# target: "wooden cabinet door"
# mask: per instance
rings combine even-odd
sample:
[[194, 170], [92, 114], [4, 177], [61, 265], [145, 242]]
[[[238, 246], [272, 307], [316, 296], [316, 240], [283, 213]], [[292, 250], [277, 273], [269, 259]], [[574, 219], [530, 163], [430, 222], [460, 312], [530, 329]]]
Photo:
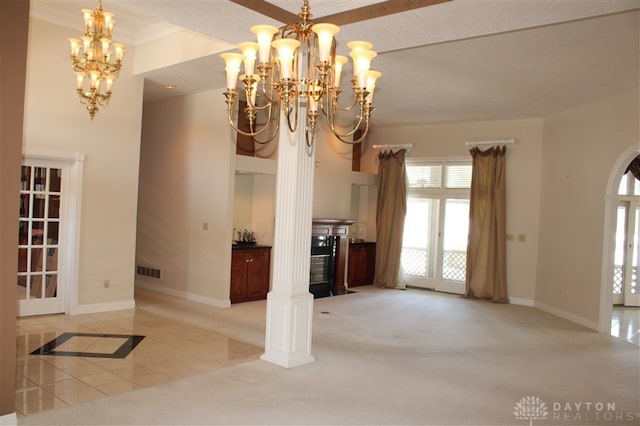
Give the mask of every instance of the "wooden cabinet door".
[[248, 300], [257, 300], [265, 298], [269, 290], [270, 260], [270, 255], [269, 250], [252, 250], [248, 257], [247, 268], [247, 293], [246, 295]]
[[269, 290], [270, 276], [270, 248], [253, 248], [251, 249], [232, 249], [232, 255], [231, 266], [230, 297], [231, 303], [235, 303], [265, 299]]
[[245, 252], [237, 250], [232, 251], [231, 271], [230, 294], [231, 303], [243, 302], [246, 298], [247, 290], [247, 256]]
[[350, 287], [359, 286], [364, 284], [364, 279], [366, 275], [366, 266], [367, 262], [366, 255], [366, 251], [363, 246], [350, 245], [349, 256], [348, 281]]
[[351, 244], [349, 250], [348, 273], [348, 281], [349, 287], [352, 287], [372, 284], [374, 280], [375, 266], [375, 244]]

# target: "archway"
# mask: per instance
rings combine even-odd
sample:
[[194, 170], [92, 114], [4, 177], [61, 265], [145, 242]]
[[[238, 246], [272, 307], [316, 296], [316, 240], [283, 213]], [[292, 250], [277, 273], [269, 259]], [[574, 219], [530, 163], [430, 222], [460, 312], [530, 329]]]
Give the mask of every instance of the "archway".
[[609, 333], [611, 329], [611, 323], [613, 299], [611, 287], [611, 280], [613, 276], [614, 268], [614, 238], [616, 226], [616, 210], [619, 199], [618, 192], [620, 181], [628, 165], [634, 158], [640, 154], [640, 145], [634, 145], [625, 150], [618, 158], [615, 163], [609, 176], [607, 184], [605, 199], [604, 231], [603, 246], [600, 305], [598, 327], [599, 331], [603, 333]]

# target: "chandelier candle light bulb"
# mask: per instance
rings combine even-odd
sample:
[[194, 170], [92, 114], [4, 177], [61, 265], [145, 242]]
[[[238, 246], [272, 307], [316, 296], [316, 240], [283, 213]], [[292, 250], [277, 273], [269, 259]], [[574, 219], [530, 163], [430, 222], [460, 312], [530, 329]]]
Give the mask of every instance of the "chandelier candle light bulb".
[[[279, 116], [284, 113], [289, 131], [296, 132], [299, 118], [304, 121], [306, 142], [309, 147], [314, 145], [317, 118], [323, 114], [330, 129], [338, 139], [347, 144], [359, 143], [366, 138], [373, 109], [373, 90], [377, 79], [382, 73], [370, 70], [371, 61], [377, 55], [371, 43], [364, 41], [348, 42], [349, 56], [353, 59], [354, 77], [352, 81], [353, 102], [345, 107], [340, 105], [340, 80], [343, 67], [348, 61], [347, 57], [336, 54], [336, 35], [340, 30], [339, 26], [329, 23], [313, 24], [310, 20], [312, 16], [308, 0], [304, 0], [299, 14], [300, 22], [287, 24], [279, 28], [269, 25], [258, 25], [251, 27], [251, 32], [255, 34], [257, 42], [245, 42], [237, 45], [243, 54], [227, 52], [220, 55], [224, 59], [227, 79], [227, 89], [224, 93], [226, 100], [229, 123], [238, 133], [251, 136], [259, 143], [268, 143], [278, 132], [280, 123]], [[244, 97], [248, 106], [238, 113], [245, 113], [249, 122], [249, 131], [239, 129], [232, 118], [238, 94], [236, 90], [238, 77], [242, 81]], [[354, 123], [346, 132], [340, 132], [336, 124], [336, 115], [354, 110]], [[256, 137], [263, 134], [269, 135], [266, 141]], [[265, 119], [257, 120], [258, 113], [267, 115]], [[244, 62], [244, 73], [240, 73], [240, 66]], [[360, 135], [355, 139], [356, 131]]]
[[272, 46], [277, 50], [277, 56], [281, 69], [281, 79], [286, 80], [291, 78], [293, 73], [293, 62], [295, 50], [301, 45], [300, 41], [293, 39], [281, 39], [271, 42]]
[[[92, 120], [99, 109], [107, 105], [111, 97], [113, 83], [118, 77], [125, 51], [124, 45], [120, 43], [112, 43], [111, 37], [115, 21], [112, 13], [104, 12], [102, 6], [102, 0], [99, 0], [97, 10], [82, 9], [84, 35], [80, 38], [70, 38], [71, 60], [76, 78], [77, 90], [81, 104], [85, 105]], [[84, 89], [84, 81], [89, 80], [89, 90]], [[115, 52], [115, 63], [111, 60]]]
[[237, 45], [238, 49], [240, 49], [242, 53], [244, 60], [244, 70], [247, 75], [251, 75], [254, 74], [255, 63], [258, 47], [258, 43], [252, 42], [244, 42]]
[[325, 23], [319, 23], [321, 24], [316, 24], [311, 27], [312, 31], [317, 34], [318, 38], [318, 58], [320, 62], [329, 62], [330, 51], [335, 35], [341, 30], [337, 25]]
[[381, 72], [373, 70], [369, 70], [367, 74], [367, 78], [366, 89], [368, 93], [366, 100], [369, 104], [373, 104], [373, 98], [376, 81], [382, 74]]
[[278, 33], [278, 28], [274, 26], [268, 25], [256, 25], [251, 28], [251, 31], [255, 34], [257, 39], [257, 43], [259, 47], [259, 60], [261, 64], [267, 64], [270, 60], [271, 44], [274, 34]]
[[220, 55], [225, 61], [226, 65], [225, 69], [227, 77], [227, 89], [230, 90], [235, 91], [237, 85], [237, 81], [240, 70], [240, 67], [244, 58], [241, 54], [235, 53], [224, 53]]

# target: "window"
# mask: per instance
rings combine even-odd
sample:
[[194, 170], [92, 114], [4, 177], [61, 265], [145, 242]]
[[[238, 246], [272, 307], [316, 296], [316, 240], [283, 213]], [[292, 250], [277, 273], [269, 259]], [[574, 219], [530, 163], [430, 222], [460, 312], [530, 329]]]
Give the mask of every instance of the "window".
[[622, 176], [618, 192], [618, 195], [635, 196], [640, 196], [640, 180], [636, 179], [632, 173], [629, 172]]
[[430, 288], [443, 291], [462, 293], [464, 289], [466, 266], [466, 250], [468, 234], [469, 197], [471, 181], [472, 167], [471, 160], [426, 160], [406, 163], [409, 185], [402, 254], [402, 267], [408, 285]]

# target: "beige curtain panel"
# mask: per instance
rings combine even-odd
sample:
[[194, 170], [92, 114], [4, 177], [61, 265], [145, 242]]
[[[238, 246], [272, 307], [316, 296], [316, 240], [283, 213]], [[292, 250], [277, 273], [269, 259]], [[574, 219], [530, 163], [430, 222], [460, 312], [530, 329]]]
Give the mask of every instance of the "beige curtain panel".
[[379, 287], [394, 288], [398, 287], [398, 278], [400, 270], [402, 242], [407, 200], [407, 180], [405, 164], [405, 149], [396, 153], [385, 151], [379, 153], [379, 173], [376, 227], [376, 254], [374, 284]]
[[475, 147], [470, 150], [473, 160], [473, 167], [470, 200], [469, 227], [469, 236], [467, 249], [466, 280], [465, 297], [487, 299], [499, 303], [508, 303], [506, 276], [506, 201], [505, 178], [505, 160], [506, 146], [501, 146], [482, 151]]

